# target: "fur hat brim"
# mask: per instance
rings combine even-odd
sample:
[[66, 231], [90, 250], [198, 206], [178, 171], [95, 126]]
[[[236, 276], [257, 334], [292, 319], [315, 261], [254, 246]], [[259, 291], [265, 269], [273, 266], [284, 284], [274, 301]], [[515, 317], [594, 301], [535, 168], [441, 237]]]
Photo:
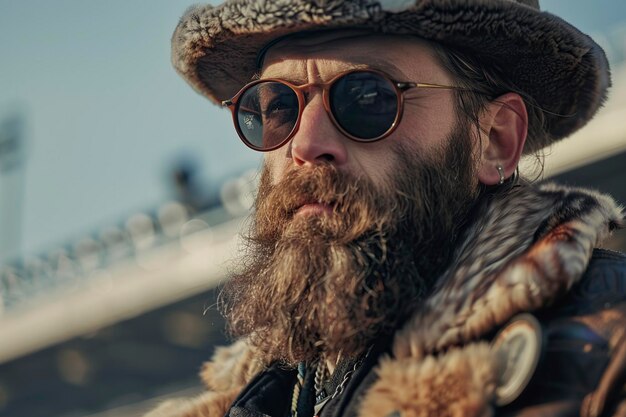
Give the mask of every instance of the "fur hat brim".
[[182, 17], [172, 37], [172, 60], [175, 68], [190, 85], [215, 103], [231, 98], [258, 70], [256, 63], [259, 51], [272, 40], [293, 33], [311, 30], [342, 28], [363, 28], [382, 33], [413, 35], [467, 51], [494, 65], [523, 91], [536, 100], [546, 116], [546, 136], [526, 145], [524, 153], [530, 153], [571, 134], [589, 121], [604, 102], [610, 82], [609, 67], [604, 51], [591, 38], [556, 16], [540, 10], [534, 0], [241, 0], [230, 0], [217, 7], [207, 5], [191, 7]]

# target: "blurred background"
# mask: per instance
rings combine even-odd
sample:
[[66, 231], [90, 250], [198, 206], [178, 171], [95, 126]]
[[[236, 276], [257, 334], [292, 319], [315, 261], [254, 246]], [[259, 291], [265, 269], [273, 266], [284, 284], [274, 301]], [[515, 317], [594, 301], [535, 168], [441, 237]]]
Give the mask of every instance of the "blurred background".
[[[248, 213], [261, 157], [243, 146], [234, 133], [229, 115], [197, 95], [176, 75], [169, 62], [169, 39], [180, 15], [191, 3], [179, 0], [126, 1], [32, 0], [0, 0], [0, 416], [15, 417], [52, 416], [137, 416], [170, 395], [192, 395], [201, 389], [197, 376], [200, 363], [210, 357], [215, 345], [226, 343], [223, 324], [215, 308], [215, 287], [223, 279], [237, 247], [238, 233]], [[590, 186], [613, 194], [620, 203], [626, 203], [626, 4], [621, 0], [542, 0], [542, 8], [569, 20], [604, 46], [611, 62], [614, 83], [608, 103], [587, 127], [547, 153], [544, 175], [571, 184]], [[617, 233], [608, 244], [609, 248], [626, 250], [626, 234]]]

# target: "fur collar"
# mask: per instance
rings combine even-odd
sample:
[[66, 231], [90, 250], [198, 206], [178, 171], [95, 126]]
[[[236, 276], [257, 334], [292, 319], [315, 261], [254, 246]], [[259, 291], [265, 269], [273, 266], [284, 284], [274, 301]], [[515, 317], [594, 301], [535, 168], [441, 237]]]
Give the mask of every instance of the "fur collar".
[[[442, 277], [435, 291], [407, 324], [396, 334], [393, 346], [393, 357], [383, 358], [378, 369], [379, 378], [363, 400], [361, 417], [382, 417], [399, 414], [404, 417], [491, 416], [498, 382], [499, 368], [498, 357], [487, 343], [478, 341], [480, 337], [502, 325], [517, 314], [550, 305], [580, 279], [587, 267], [593, 248], [601, 244], [612, 230], [623, 225], [624, 217], [622, 210], [610, 197], [586, 190], [546, 184], [538, 187], [518, 187], [505, 194], [496, 196], [482, 207], [477, 222], [470, 226], [451, 266]], [[404, 387], [400, 390], [390, 390], [389, 387]]]
[[592, 191], [561, 186], [550, 183], [537, 187], [516, 187], [506, 194], [497, 195], [479, 209], [478, 221], [469, 227], [449, 269], [443, 274], [435, 291], [407, 325], [397, 333], [393, 353], [396, 358], [412, 357], [416, 358], [476, 339], [512, 318], [515, 314], [548, 305], [572, 286], [584, 274], [593, 249], [601, 244], [613, 229], [620, 227], [624, 221], [622, 210], [610, 197]]
[[[477, 208], [476, 221], [468, 227], [450, 266], [440, 279], [435, 290], [404, 327], [396, 333], [391, 356], [381, 359], [377, 371], [379, 378], [364, 397], [361, 410], [361, 417], [383, 417], [400, 414], [404, 417], [431, 416], [488, 416], [492, 414], [492, 405], [498, 380], [498, 360], [488, 344], [480, 341], [481, 337], [499, 327], [517, 314], [550, 305], [580, 279], [587, 267], [593, 248], [599, 246], [612, 230], [624, 226], [623, 210], [610, 197], [592, 191], [549, 184], [537, 186], [521, 186], [490, 198]], [[250, 349], [241, 341], [229, 348], [218, 350], [212, 362], [205, 366], [202, 376], [210, 392], [184, 406], [179, 402], [175, 412], [155, 413], [165, 407], [156, 410], [149, 417], [181, 416], [190, 417], [224, 415], [236, 395], [262, 366], [254, 361]]]

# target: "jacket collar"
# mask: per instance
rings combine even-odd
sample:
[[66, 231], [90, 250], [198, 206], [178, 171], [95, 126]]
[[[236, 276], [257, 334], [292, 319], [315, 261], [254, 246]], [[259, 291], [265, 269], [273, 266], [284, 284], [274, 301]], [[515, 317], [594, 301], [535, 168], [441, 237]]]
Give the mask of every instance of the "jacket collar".
[[467, 228], [450, 266], [439, 280], [436, 289], [405, 326], [396, 334], [393, 351], [395, 358], [411, 356], [419, 358], [425, 354], [439, 351], [474, 340], [506, 322], [516, 314], [550, 304], [581, 278], [588, 264], [593, 248], [599, 246], [613, 230], [624, 225], [624, 210], [609, 196], [585, 189], [561, 186], [554, 183], [548, 183], [538, 186], [517, 186], [484, 202], [477, 210], [474, 223]]
[[[513, 357], [504, 345], [491, 345], [481, 339], [520, 313], [545, 307], [556, 301], [582, 277], [588, 265], [594, 247], [600, 245], [613, 229], [624, 226], [623, 210], [610, 197], [586, 190], [545, 184], [537, 187], [517, 187], [484, 203], [479, 209], [477, 220], [468, 229], [449, 268], [439, 280], [437, 288], [402, 329], [396, 333], [391, 356], [381, 359], [377, 370], [378, 378], [363, 398], [360, 408], [360, 417], [410, 416], [491, 416], [495, 403], [500, 403], [508, 382], [503, 376], [509, 370], [520, 372], [517, 362], [512, 367], [508, 364]], [[521, 371], [531, 376], [535, 367], [531, 367]], [[521, 385], [514, 388], [519, 394], [525, 385]]]

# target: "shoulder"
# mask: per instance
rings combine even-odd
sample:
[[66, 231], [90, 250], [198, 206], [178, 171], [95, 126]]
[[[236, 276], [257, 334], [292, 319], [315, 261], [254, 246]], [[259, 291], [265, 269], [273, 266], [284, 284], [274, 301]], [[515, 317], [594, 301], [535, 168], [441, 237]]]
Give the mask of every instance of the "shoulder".
[[589, 265], [584, 275], [583, 280], [604, 275], [612, 275], [616, 278], [621, 278], [623, 279], [626, 272], [626, 254], [608, 249], [594, 249], [593, 253], [589, 261]]
[[[608, 335], [618, 328], [610, 324], [613, 318], [624, 316], [626, 301], [626, 255], [619, 252], [600, 249], [594, 249], [587, 268], [580, 280], [555, 304], [537, 312], [541, 321], [551, 326], [559, 322], [559, 327], [564, 323], [585, 324], [608, 339]], [[626, 326], [626, 315], [623, 322]]]
[[617, 302], [626, 301], [626, 254], [614, 251], [603, 249], [595, 249], [593, 253], [588, 266], [581, 280], [573, 287], [564, 301], [568, 304], [576, 306], [576, 310], [597, 310], [604, 306], [608, 306]]
[[527, 388], [517, 407], [537, 406], [539, 397], [542, 407], [551, 407], [567, 398], [566, 403], [586, 416], [599, 415], [603, 409], [616, 407], [622, 399], [619, 392], [626, 378], [626, 255], [618, 252], [595, 249], [582, 279], [571, 288], [559, 302], [536, 312], [542, 328], [543, 347], [540, 362], [531, 384]]

